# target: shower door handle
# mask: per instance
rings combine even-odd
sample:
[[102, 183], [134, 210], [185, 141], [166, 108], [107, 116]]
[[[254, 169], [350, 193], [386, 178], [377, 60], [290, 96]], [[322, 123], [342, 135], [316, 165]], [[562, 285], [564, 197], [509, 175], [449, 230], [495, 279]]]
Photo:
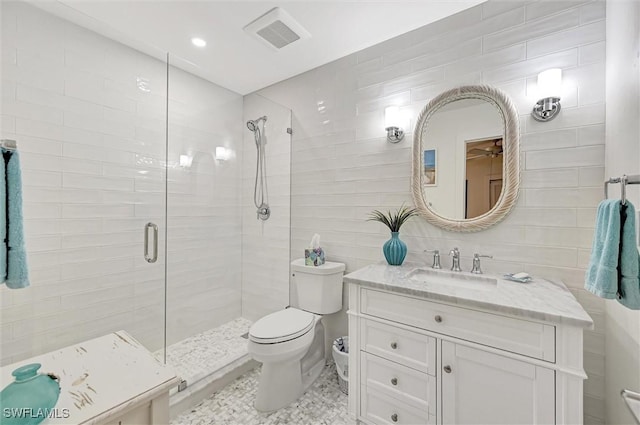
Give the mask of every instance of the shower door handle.
[[[158, 253], [158, 226], [151, 222], [150, 222], [145, 225], [144, 230], [144, 256], [145, 260], [149, 263], [154, 263], [157, 261]], [[149, 257], [149, 229], [153, 229], [153, 255]]]

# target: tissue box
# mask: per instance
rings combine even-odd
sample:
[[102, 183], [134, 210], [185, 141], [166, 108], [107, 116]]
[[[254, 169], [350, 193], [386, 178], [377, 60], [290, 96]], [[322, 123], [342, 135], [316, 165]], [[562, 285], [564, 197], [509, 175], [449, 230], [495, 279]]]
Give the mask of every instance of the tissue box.
[[314, 249], [305, 249], [305, 266], [317, 266], [321, 265], [325, 263], [325, 256], [324, 252], [322, 248], [318, 248]]

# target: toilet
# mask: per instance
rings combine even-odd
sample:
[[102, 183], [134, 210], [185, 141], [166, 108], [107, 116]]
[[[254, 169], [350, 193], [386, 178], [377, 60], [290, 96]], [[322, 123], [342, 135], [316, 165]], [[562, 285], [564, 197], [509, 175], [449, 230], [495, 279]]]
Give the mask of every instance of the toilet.
[[253, 359], [262, 363], [258, 389], [254, 405], [257, 410], [265, 412], [276, 410], [286, 406], [300, 397], [305, 389], [318, 378], [325, 364], [325, 335], [322, 319], [323, 315], [335, 313], [342, 309], [342, 294], [344, 263], [328, 262], [319, 266], [306, 266], [304, 258], [295, 260], [291, 264], [292, 275], [291, 298], [291, 307], [270, 314], [256, 321], [249, 330], [248, 352]]

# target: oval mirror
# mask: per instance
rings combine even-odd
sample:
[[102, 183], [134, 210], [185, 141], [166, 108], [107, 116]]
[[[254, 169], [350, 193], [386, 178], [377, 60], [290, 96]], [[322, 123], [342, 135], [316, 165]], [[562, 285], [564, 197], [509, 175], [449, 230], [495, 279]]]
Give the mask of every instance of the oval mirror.
[[485, 229], [497, 223], [507, 215], [517, 200], [519, 184], [519, 132], [517, 111], [509, 98], [501, 91], [490, 86], [479, 85], [461, 87], [444, 92], [430, 101], [419, 115], [414, 133], [412, 172], [412, 192], [415, 205], [421, 215], [433, 224], [450, 231], [471, 232]]

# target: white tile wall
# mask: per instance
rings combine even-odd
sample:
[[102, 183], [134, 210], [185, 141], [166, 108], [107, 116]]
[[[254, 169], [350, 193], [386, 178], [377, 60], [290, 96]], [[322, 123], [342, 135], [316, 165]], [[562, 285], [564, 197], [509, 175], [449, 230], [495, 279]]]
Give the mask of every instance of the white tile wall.
[[[522, 188], [518, 204], [507, 219], [492, 229], [474, 234], [448, 233], [415, 218], [402, 229], [402, 238], [408, 243], [410, 260], [427, 261], [422, 251], [427, 248], [450, 249], [456, 245], [461, 249], [463, 267], [469, 267], [473, 252], [493, 253], [494, 259], [483, 264], [484, 269], [497, 272], [525, 270], [535, 275], [562, 278], [589, 312], [601, 322], [604, 303], [583, 290], [584, 269], [592, 235], [595, 207], [601, 198], [604, 158], [604, 7], [602, 1], [544, 2], [491, 1], [259, 91], [261, 95], [293, 108], [291, 258], [297, 257], [315, 231], [320, 233], [329, 260], [346, 262], [348, 272], [383, 259], [381, 248], [389, 233], [382, 225], [365, 221], [367, 213], [375, 208], [397, 208], [402, 202], [411, 203], [409, 174], [412, 140], [410, 127], [403, 142], [393, 146], [385, 141], [383, 108], [396, 103], [415, 117], [430, 98], [443, 90], [461, 84], [488, 83], [503, 89], [514, 101], [520, 114], [523, 156]], [[585, 366], [590, 377], [585, 386], [585, 422], [604, 423], [604, 337], [602, 324], [585, 334]], [[531, 93], [538, 71], [562, 66], [565, 76], [562, 113], [550, 123], [535, 123], [528, 114], [536, 100]], [[346, 333], [346, 315], [331, 317], [330, 334], [337, 335]]]
[[[166, 106], [167, 64], [20, 2], [2, 2], [2, 125], [0, 137], [17, 139], [23, 167], [25, 230], [32, 287], [15, 291], [0, 285], [1, 363], [4, 364], [116, 330], [125, 328], [151, 349], [161, 348], [163, 340], [164, 300], [164, 243]], [[242, 96], [171, 67], [170, 71], [169, 120], [169, 244], [168, 335], [170, 343], [240, 316], [240, 221], [239, 208]], [[160, 225], [160, 257], [156, 264], [148, 264], [142, 257], [143, 225], [150, 220]], [[221, 144], [237, 151], [237, 155], [225, 164], [215, 163], [212, 152]], [[176, 165], [182, 153], [195, 157], [189, 170]], [[139, 91], [136, 78], [147, 78], [151, 92]]]
[[289, 304], [290, 203], [290, 184], [291, 136], [287, 132], [287, 128], [291, 127], [291, 110], [253, 93], [244, 97], [244, 122], [266, 115], [267, 119], [264, 135], [266, 142], [265, 150], [268, 196], [271, 214], [267, 221], [258, 220], [253, 198], [255, 179], [257, 150], [254, 135], [243, 123], [242, 209], [242, 316], [252, 321], [283, 308]]

